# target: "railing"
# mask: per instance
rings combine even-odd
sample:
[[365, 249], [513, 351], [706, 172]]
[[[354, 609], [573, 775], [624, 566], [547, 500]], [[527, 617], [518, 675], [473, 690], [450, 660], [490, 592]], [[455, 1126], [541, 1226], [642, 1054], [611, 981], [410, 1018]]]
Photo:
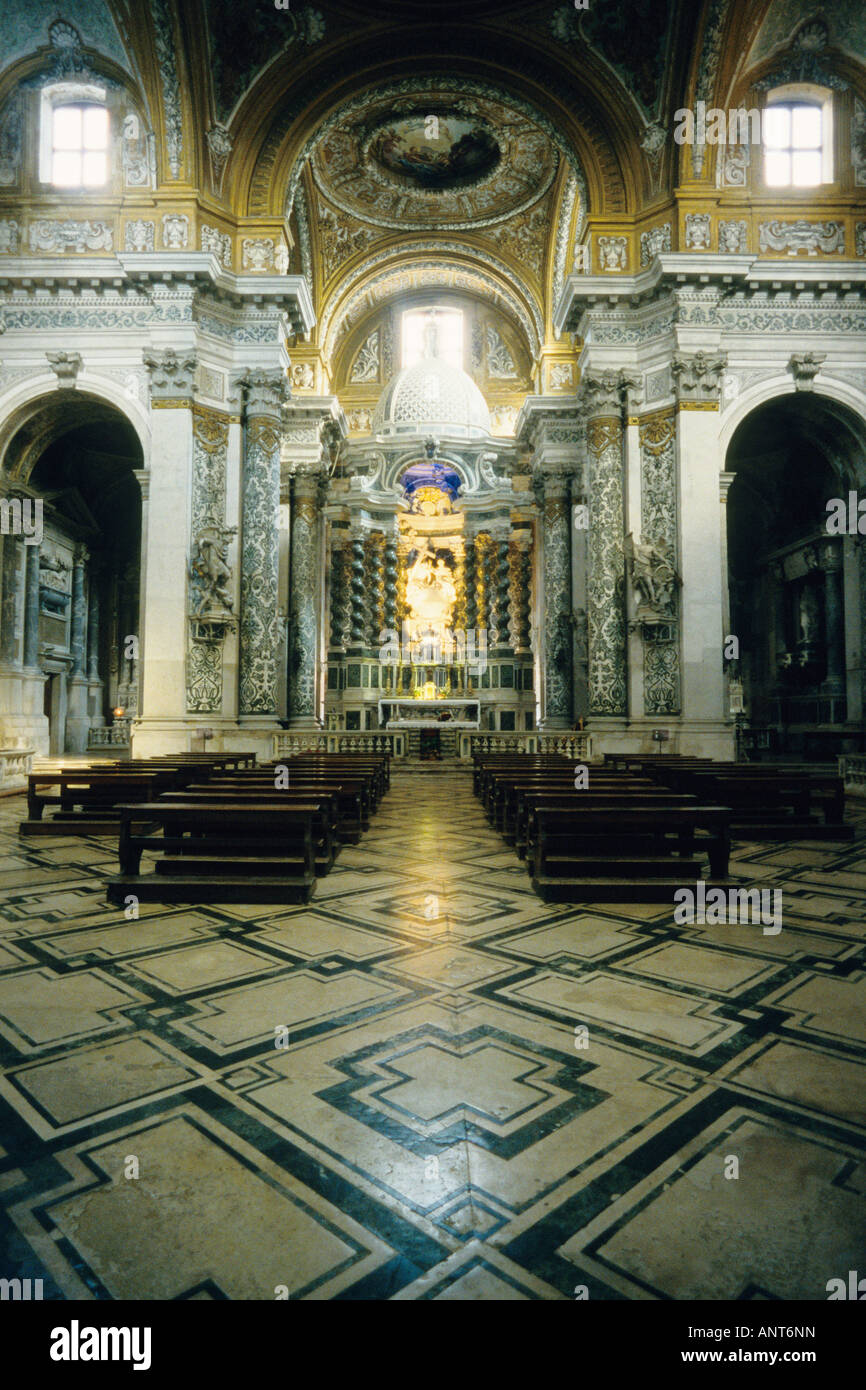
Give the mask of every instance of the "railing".
[[0, 749], [0, 793], [21, 788], [26, 788], [28, 777], [32, 769], [34, 749]]
[[121, 721], [109, 726], [91, 728], [88, 734], [88, 749], [107, 747], [112, 748], [129, 748], [131, 738], [130, 721]]
[[274, 758], [290, 757], [307, 752], [386, 754], [396, 758], [406, 757], [406, 735], [402, 732], [385, 732], [363, 731], [357, 732], [335, 731], [317, 733], [281, 733], [274, 736]]
[[839, 774], [843, 779], [845, 792], [854, 795], [866, 796], [866, 755], [839, 755], [838, 760]]
[[592, 755], [592, 735], [587, 732], [570, 731], [543, 733], [537, 732], [503, 733], [474, 731], [460, 734], [459, 750], [461, 759], [470, 759], [476, 754], [521, 753], [540, 754], [557, 754], [578, 762], [588, 761]]

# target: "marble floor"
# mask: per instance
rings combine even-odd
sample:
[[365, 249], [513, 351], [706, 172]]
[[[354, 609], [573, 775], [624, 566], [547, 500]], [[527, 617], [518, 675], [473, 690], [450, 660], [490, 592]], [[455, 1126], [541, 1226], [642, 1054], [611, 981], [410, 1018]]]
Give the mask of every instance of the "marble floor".
[[435, 774], [400, 772], [362, 844], [345, 849], [306, 907], [142, 905], [139, 921], [105, 904], [102, 876], [116, 864], [110, 839], [18, 839], [24, 798], [0, 800], [0, 1274], [43, 1279], [45, 1296], [57, 1299], [575, 1299], [826, 1299], [826, 1281], [866, 1267], [866, 972], [866, 807], [849, 811], [858, 833], [851, 843], [737, 844], [732, 869], [745, 885], [783, 888], [783, 931], [769, 936], [757, 925], [675, 926], [672, 905], [543, 905], [532, 892], [524, 869], [487, 824], [465, 773], [438, 767]]

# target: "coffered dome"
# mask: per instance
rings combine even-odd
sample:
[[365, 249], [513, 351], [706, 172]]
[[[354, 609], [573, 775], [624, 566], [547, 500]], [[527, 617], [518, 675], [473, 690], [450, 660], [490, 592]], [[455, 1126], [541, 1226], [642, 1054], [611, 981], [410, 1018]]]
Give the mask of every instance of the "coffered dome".
[[372, 433], [382, 435], [414, 435], [428, 429], [439, 429], [449, 435], [470, 438], [486, 437], [491, 431], [490, 415], [485, 399], [475, 382], [463, 371], [435, 357], [425, 357], [414, 365], [403, 369], [394, 376], [379, 399], [372, 421]]

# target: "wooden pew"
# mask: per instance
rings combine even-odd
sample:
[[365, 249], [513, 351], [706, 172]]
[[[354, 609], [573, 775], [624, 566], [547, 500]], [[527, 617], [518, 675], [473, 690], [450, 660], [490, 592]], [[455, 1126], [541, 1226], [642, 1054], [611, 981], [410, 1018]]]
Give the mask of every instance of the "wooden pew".
[[[730, 845], [730, 809], [714, 805], [686, 804], [632, 808], [622, 805], [612, 808], [593, 808], [585, 803], [568, 808], [540, 803], [532, 808], [530, 822], [531, 875], [534, 889], [545, 901], [672, 901], [674, 892], [699, 876], [694, 863], [695, 830], [706, 831], [711, 871], [710, 886], [726, 885]], [[634, 856], [611, 853], [622, 836], [675, 836], [677, 856], [650, 856], [652, 862], [636, 862]]]
[[733, 807], [732, 834], [740, 839], [851, 839], [854, 827], [844, 823], [844, 783], [838, 775], [779, 764], [708, 763], [701, 766], [681, 767], [673, 764], [656, 770], [653, 775], [655, 781], [680, 790], [690, 790], [703, 799], [719, 799]]
[[[177, 802], [164, 798], [151, 803], [120, 806], [119, 875], [107, 881], [107, 901], [121, 905], [130, 894], [144, 901], [187, 902], [307, 902], [316, 878], [316, 846], [331, 813], [326, 801], [268, 802], [258, 805], [207, 800]], [[153, 873], [141, 874], [141, 855], [145, 851], [161, 854]], [[134, 824], [144, 820], [162, 828], [162, 834], [134, 834]]]
[[[193, 774], [168, 766], [158, 769], [137, 766], [128, 771], [122, 768], [35, 772], [28, 777], [28, 819], [19, 824], [19, 834], [26, 836], [112, 834], [119, 828], [119, 804], [123, 802], [152, 801], [163, 792], [189, 781]], [[54, 805], [61, 808], [52, 818], [43, 819], [44, 808]]]
[[163, 799], [179, 804], [202, 802], [210, 804], [241, 804], [253, 806], [274, 803], [295, 801], [306, 802], [317, 800], [328, 804], [330, 808], [331, 837], [333, 850], [324, 868], [324, 858], [317, 858], [317, 873], [327, 872], [340, 845], [344, 843], [359, 843], [363, 826], [363, 813], [360, 792], [333, 783], [311, 782], [284, 790], [276, 790], [271, 783], [261, 786], [247, 786], [209, 782], [201, 785], [193, 784], [184, 790], [165, 793]]

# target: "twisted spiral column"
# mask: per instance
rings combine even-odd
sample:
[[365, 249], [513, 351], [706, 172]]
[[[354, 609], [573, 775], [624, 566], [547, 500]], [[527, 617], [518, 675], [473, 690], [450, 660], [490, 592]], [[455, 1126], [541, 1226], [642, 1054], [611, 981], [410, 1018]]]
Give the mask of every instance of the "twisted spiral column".
[[331, 549], [330, 592], [330, 648], [343, 648], [344, 642], [346, 587], [346, 565], [344, 547], [338, 542], [334, 542]]
[[510, 567], [509, 542], [508, 537], [503, 537], [498, 540], [496, 556], [496, 624], [497, 630], [496, 645], [502, 647], [510, 647], [509, 617], [511, 580]]
[[475, 541], [474, 537], [468, 537], [465, 544], [464, 563], [465, 593], [464, 606], [467, 640], [470, 632], [476, 628], [477, 616], [476, 567], [477, 562]]
[[397, 545], [395, 537], [388, 537], [384, 549], [384, 581], [385, 585], [384, 606], [384, 627], [395, 631], [397, 627], [397, 619], [398, 597], [397, 592], [398, 574]]
[[365, 544], [363, 532], [355, 531], [352, 535], [350, 565], [351, 614], [350, 621], [350, 644], [354, 647], [364, 647], [367, 626], [366, 603], [366, 585]]
[[368, 535], [366, 549], [367, 554], [368, 596], [368, 621], [369, 625], [367, 641], [370, 646], [379, 647], [379, 635], [384, 625], [385, 576], [384, 571], [384, 535], [380, 532], [375, 532]]

